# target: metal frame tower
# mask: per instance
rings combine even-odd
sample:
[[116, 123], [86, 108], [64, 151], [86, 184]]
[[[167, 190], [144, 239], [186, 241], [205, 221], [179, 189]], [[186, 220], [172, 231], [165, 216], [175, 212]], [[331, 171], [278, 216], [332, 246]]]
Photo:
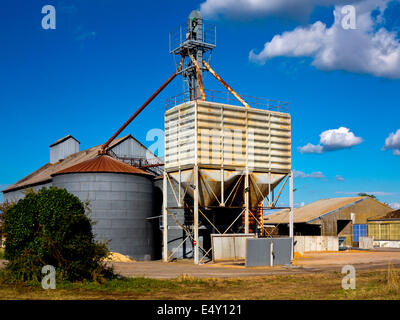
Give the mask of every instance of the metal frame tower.
[[170, 54], [181, 56], [181, 61], [183, 65], [182, 69], [177, 73], [182, 75], [186, 90], [189, 94], [188, 100], [195, 100], [200, 96], [204, 101], [204, 91], [202, 79], [202, 75], [205, 68], [203, 64], [203, 58], [208, 51], [211, 56], [211, 52], [216, 45], [216, 26], [211, 24], [204, 22], [200, 11], [194, 10], [190, 14], [186, 25], [182, 25], [177, 29], [170, 33]]

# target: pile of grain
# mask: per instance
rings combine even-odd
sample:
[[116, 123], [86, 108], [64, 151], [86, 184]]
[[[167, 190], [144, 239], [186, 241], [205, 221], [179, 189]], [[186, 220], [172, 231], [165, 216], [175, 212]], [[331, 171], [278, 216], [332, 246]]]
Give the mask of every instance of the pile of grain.
[[110, 253], [106, 259], [103, 261], [110, 262], [134, 262], [136, 261], [132, 259], [127, 256], [124, 255], [116, 252], [110, 252]]

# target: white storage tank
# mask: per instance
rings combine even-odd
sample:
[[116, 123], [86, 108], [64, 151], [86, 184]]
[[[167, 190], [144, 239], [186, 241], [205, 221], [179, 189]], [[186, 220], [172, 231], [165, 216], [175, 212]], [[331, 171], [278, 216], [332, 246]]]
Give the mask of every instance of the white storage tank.
[[[192, 168], [198, 165], [200, 178], [199, 185], [199, 204], [206, 207], [215, 204], [217, 198], [221, 196], [222, 180], [225, 190], [235, 184], [244, 174], [248, 169], [250, 180], [250, 208], [257, 208], [257, 204], [282, 181], [291, 170], [291, 119], [289, 113], [237, 106], [219, 103], [196, 100], [180, 104], [166, 111], [165, 118], [165, 171], [177, 181], [181, 181], [184, 187], [191, 184]], [[193, 195], [193, 189], [189, 186], [188, 193]]]

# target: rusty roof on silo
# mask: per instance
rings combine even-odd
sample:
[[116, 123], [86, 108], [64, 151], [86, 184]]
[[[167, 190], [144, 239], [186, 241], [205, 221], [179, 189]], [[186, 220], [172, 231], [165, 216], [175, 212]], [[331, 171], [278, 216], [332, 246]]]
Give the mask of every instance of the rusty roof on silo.
[[134, 174], [152, 176], [154, 176], [141, 169], [132, 166], [121, 161], [115, 159], [107, 155], [101, 155], [95, 158], [85, 161], [59, 171], [51, 175], [54, 176], [63, 174], [76, 173], [115, 173]]

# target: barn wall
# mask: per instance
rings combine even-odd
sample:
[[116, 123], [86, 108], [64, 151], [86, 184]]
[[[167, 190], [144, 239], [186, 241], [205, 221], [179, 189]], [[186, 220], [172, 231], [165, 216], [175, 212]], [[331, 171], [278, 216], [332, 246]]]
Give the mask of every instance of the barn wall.
[[[8, 201], [9, 202], [17, 201], [25, 197], [25, 195], [26, 189], [20, 189], [18, 190], [4, 193], [3, 196], [4, 202]], [[52, 182], [48, 182], [50, 183], [47, 183], [31, 187], [34, 191], [37, 191], [44, 187], [48, 187], [52, 186]]]
[[353, 220], [352, 223], [355, 224], [366, 224], [368, 219], [373, 217], [385, 215], [389, 212], [393, 211], [393, 209], [373, 199], [368, 198], [351, 205], [350, 205], [332, 213], [325, 216], [321, 216], [320, 218], [313, 221], [312, 224], [321, 224], [321, 234], [328, 236], [336, 236], [338, 231], [337, 228], [337, 220]]
[[59, 161], [64, 159], [70, 155], [79, 152], [79, 144], [75, 139], [71, 138], [69, 138], [69, 139], [65, 141], [54, 146], [50, 147], [50, 163], [54, 164], [55, 163]]
[[137, 158], [146, 158], [146, 155], [147, 149], [139, 143], [134, 139], [133, 138], [129, 138], [124, 141], [118, 144], [114, 147], [113, 146], [112, 150], [118, 157]]
[[[147, 160], [149, 164], [162, 163], [162, 160], [158, 158], [152, 153], [144, 146], [136, 140], [131, 137], [124, 141], [111, 148], [111, 149], [120, 160], [125, 162], [131, 164], [129, 159], [139, 160], [141, 161], [134, 164], [137, 166], [143, 164], [140, 159]], [[151, 167], [149, 171], [157, 175], [162, 175], [163, 171], [162, 167]]]

